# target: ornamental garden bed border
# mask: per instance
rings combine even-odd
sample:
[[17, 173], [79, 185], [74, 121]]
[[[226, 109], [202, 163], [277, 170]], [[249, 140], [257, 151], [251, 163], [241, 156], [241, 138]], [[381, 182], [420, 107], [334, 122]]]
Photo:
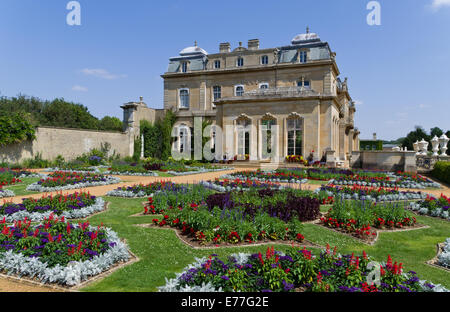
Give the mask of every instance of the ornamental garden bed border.
[[232, 244], [227, 242], [223, 242], [219, 244], [209, 243], [205, 245], [200, 243], [193, 238], [182, 234], [182, 230], [168, 226], [160, 226], [152, 224], [135, 224], [135, 226], [139, 227], [174, 231], [177, 237], [181, 242], [190, 247], [197, 250], [208, 250], [212, 249], [233, 248], [273, 245], [282, 245], [298, 247], [323, 248], [323, 246], [316, 244], [305, 239], [301, 243], [294, 241], [275, 240], [271, 240], [257, 241], [253, 243], [247, 242], [241, 242], [236, 244]]
[[445, 267], [441, 265], [439, 265], [438, 259], [439, 257], [443, 252], [444, 247], [445, 243], [438, 243], [436, 246], [437, 252], [436, 256], [432, 259], [428, 261], [424, 262], [428, 265], [445, 271], [450, 273], [450, 268]]
[[[70, 217], [64, 214], [64, 213], [57, 217], [64, 217], [65, 219], [70, 220], [85, 220], [101, 213], [106, 212], [109, 208], [109, 202], [105, 201], [103, 197], [96, 197], [96, 201], [93, 205], [81, 208], [84, 209], [93, 210], [92, 212], [79, 217]], [[4, 218], [8, 224], [12, 223], [12, 222], [21, 220], [25, 217], [33, 222], [40, 222], [49, 217], [53, 212], [41, 213], [28, 213], [18, 212], [11, 215], [0, 215], [0, 221]], [[14, 218], [15, 214], [19, 217]], [[100, 209], [100, 204], [102, 208]]]
[[429, 215], [430, 214], [422, 214], [417, 211], [411, 209], [409, 205], [406, 209], [415, 215], [423, 217], [425, 217], [440, 220], [447, 221], [445, 222], [450, 222], [450, 215], [448, 219], [442, 217]]
[[5, 190], [0, 189], [0, 199], [8, 198], [13, 197], [15, 197], [16, 196], [14, 192], [10, 190], [4, 189]]
[[110, 176], [106, 176], [106, 181], [94, 182], [90, 182], [74, 184], [68, 184], [63, 186], [53, 187], [44, 187], [38, 184], [37, 182], [29, 185], [26, 189], [28, 191], [32, 191], [41, 193], [45, 192], [66, 191], [66, 190], [81, 189], [92, 187], [102, 186], [116, 184], [122, 182], [120, 178]]
[[364, 239], [357, 236], [356, 233], [348, 233], [338, 229], [329, 227], [322, 224], [320, 220], [318, 222], [317, 220], [312, 223], [313, 224], [321, 227], [347, 236], [353, 238], [358, 241], [367, 245], [372, 246], [376, 244], [378, 240], [381, 233], [390, 233], [410, 231], [416, 230], [420, 230], [430, 228], [428, 225], [416, 224], [413, 226], [406, 227], [399, 229], [384, 229], [370, 228], [374, 230], [376, 234], [374, 239], [370, 241], [371, 240]]
[[[125, 239], [121, 239], [115, 231], [110, 228], [104, 228], [106, 236], [106, 241], [111, 247], [104, 253], [95, 255], [88, 260], [78, 261], [74, 260], [69, 262], [65, 265], [57, 264], [48, 268], [47, 262], [43, 262], [40, 258], [32, 258], [25, 256], [21, 253], [15, 253], [10, 250], [1, 254], [0, 259], [0, 276], [15, 276], [19, 280], [32, 281], [39, 285], [62, 289], [76, 289], [82, 287], [91, 282], [110, 273], [116, 267], [122, 265], [127, 265], [137, 258], [130, 250]], [[80, 225], [74, 225], [74, 228], [82, 228], [82, 230], [94, 231], [96, 228], [88, 224]], [[33, 225], [36, 229], [43, 225], [43, 223]], [[59, 223], [58, 219], [49, 219], [49, 221]]]
[[4, 273], [0, 270], [0, 278], [5, 279], [24, 284], [55, 290], [61, 292], [79, 292], [79, 289], [83, 288], [110, 275], [116, 271], [122, 268], [132, 264], [140, 261], [139, 257], [138, 257], [129, 249], [126, 239], [120, 239], [126, 246], [128, 252], [130, 256], [129, 260], [126, 262], [121, 261], [114, 264], [107, 270], [94, 276], [92, 276], [86, 280], [76, 285], [72, 286], [63, 285], [55, 284], [49, 284], [43, 283], [35, 279], [31, 278], [27, 276], [8, 275]]

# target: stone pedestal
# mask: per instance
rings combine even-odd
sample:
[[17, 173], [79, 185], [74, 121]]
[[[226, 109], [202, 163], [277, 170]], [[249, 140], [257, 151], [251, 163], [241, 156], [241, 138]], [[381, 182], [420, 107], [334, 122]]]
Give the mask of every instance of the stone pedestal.
[[336, 152], [333, 150], [329, 150], [327, 151], [326, 152], [326, 162], [328, 167], [332, 167], [332, 168], [336, 167]]

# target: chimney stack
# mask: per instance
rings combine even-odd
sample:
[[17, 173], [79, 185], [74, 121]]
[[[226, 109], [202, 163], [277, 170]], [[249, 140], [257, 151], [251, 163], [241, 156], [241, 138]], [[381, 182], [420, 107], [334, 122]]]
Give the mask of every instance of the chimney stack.
[[220, 43], [220, 45], [219, 49], [220, 53], [229, 53], [231, 50], [231, 46], [229, 42], [225, 43]]
[[258, 50], [259, 48], [259, 39], [250, 39], [252, 40], [248, 40], [248, 49], [251, 50]]

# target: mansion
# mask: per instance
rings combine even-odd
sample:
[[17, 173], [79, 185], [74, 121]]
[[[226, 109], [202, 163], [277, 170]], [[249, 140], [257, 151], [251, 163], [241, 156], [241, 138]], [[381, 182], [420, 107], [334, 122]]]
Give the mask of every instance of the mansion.
[[[170, 109], [176, 114], [176, 127], [179, 137], [174, 146], [182, 152], [191, 145], [195, 119], [206, 120], [223, 130], [222, 140], [213, 141], [223, 145], [218, 148], [225, 159], [231, 159], [238, 156], [256, 162], [284, 162], [287, 155], [300, 155], [306, 158], [312, 155], [315, 161], [326, 157], [328, 162], [332, 161], [347, 163], [352, 152], [359, 150], [359, 132], [354, 126], [355, 105], [348, 91], [347, 78], [343, 80], [339, 78], [340, 72], [335, 59], [336, 53], [332, 52], [327, 42], [323, 42], [316, 33], [310, 33], [308, 28], [306, 33], [295, 36], [289, 45], [278, 47], [261, 49], [259, 39], [249, 40], [246, 48], [240, 42], [238, 47], [232, 49], [230, 43], [220, 43], [219, 53], [209, 54], [197, 45], [183, 49], [178, 56], [170, 58], [167, 72], [162, 75], [164, 82], [164, 110], [154, 110], [146, 107], [145, 102], [124, 104], [125, 118], [132, 128], [139, 127], [137, 121], [143, 119], [153, 121]], [[212, 137], [218, 136], [213, 129]]]

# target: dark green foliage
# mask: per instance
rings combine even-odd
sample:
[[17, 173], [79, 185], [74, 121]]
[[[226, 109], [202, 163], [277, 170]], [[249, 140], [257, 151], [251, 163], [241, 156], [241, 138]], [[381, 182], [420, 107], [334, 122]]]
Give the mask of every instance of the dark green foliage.
[[51, 101], [44, 101], [35, 97], [28, 97], [20, 94], [19, 96], [10, 98], [6, 97], [0, 97], [0, 111], [9, 117], [13, 114], [28, 114], [30, 123], [36, 126], [42, 126], [72, 128], [96, 130], [122, 131], [122, 123], [118, 118], [107, 116], [100, 120], [92, 115], [86, 106], [66, 101], [62, 98]]
[[436, 163], [432, 172], [432, 176], [441, 181], [445, 183], [450, 184], [450, 162], [440, 161]]
[[[171, 156], [171, 149], [172, 139], [171, 135], [172, 129], [175, 123], [176, 118], [175, 114], [171, 111], [167, 111], [165, 116], [162, 120], [160, 119], [153, 124], [145, 120], [141, 121], [140, 126], [141, 132], [144, 136], [144, 156], [166, 160]], [[140, 155], [140, 148], [139, 153]]]
[[123, 131], [123, 123], [119, 118], [115, 117], [105, 116], [99, 122], [99, 129], [107, 131], [107, 130], [114, 131]]
[[8, 114], [4, 112], [0, 109], [0, 146], [3, 146], [16, 143], [19, 143], [26, 140], [31, 140], [35, 138], [35, 129], [30, 120], [30, 116], [27, 114], [22, 114], [16, 113]]

